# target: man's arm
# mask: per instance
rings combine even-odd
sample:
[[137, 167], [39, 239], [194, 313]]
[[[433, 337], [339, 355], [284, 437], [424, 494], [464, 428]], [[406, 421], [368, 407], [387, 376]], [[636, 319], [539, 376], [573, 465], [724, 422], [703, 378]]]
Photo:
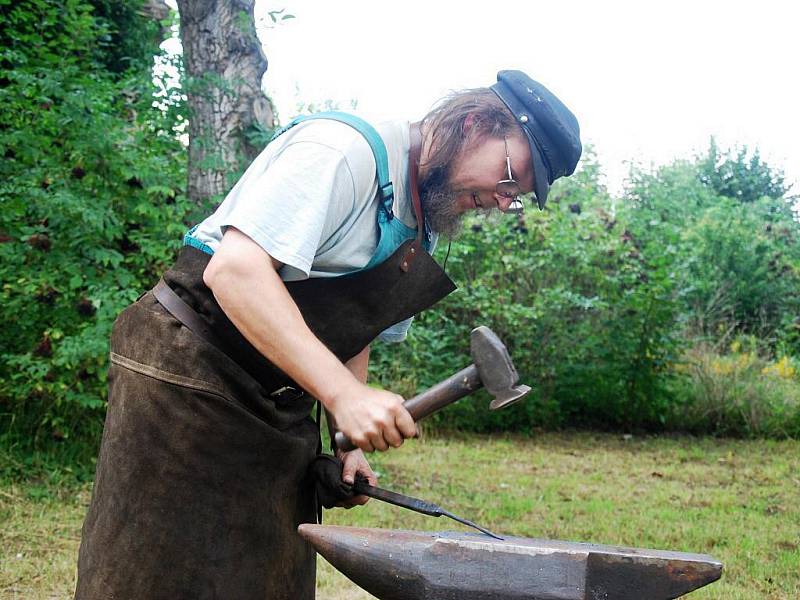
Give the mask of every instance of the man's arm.
[[[336, 454], [343, 462], [342, 480], [349, 484], [353, 484], [356, 473], [360, 473], [366, 477], [370, 485], [377, 486], [377, 478], [360, 448], [347, 452], [342, 451], [337, 449]], [[349, 371], [362, 383], [366, 383], [367, 377], [370, 347], [368, 346], [357, 355], [345, 363]], [[339, 506], [346, 508], [366, 504], [369, 500], [369, 496], [359, 495], [340, 503]], [[336, 426], [332, 419], [328, 419], [329, 431], [332, 438], [335, 433]]]
[[[366, 386], [311, 332], [277, 272], [282, 265], [246, 235], [229, 227], [203, 275], [204, 282], [211, 290], [226, 315], [253, 346], [323, 404], [334, 415], [338, 428], [364, 451], [381, 450], [400, 446], [404, 439], [415, 435], [416, 429], [412, 418], [402, 406], [403, 399], [399, 395]], [[365, 369], [364, 358], [358, 355], [356, 363], [359, 369]]]
[[367, 380], [370, 351], [370, 347], [368, 344], [361, 352], [346, 362], [345, 365], [351, 373], [355, 376], [357, 380], [365, 384]]

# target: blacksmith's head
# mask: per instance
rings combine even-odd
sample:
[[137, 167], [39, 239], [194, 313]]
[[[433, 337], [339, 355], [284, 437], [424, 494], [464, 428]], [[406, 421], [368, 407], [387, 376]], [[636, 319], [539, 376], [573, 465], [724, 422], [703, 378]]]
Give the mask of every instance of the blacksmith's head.
[[470, 210], [521, 212], [522, 205], [518, 196], [533, 192], [540, 210], [544, 207], [550, 186], [556, 178], [573, 173], [581, 153], [578, 121], [565, 105], [543, 86], [520, 71], [500, 71], [497, 83], [490, 88], [480, 88], [453, 93], [441, 101], [422, 120], [423, 151], [420, 173], [420, 187], [427, 220], [434, 231], [451, 238], [458, 234], [463, 215]]

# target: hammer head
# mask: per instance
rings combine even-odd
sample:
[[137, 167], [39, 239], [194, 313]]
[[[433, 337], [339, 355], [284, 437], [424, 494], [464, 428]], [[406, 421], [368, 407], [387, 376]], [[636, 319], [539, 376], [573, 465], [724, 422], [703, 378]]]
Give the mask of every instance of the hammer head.
[[471, 355], [483, 385], [494, 397], [490, 405], [491, 410], [503, 408], [520, 400], [532, 389], [525, 385], [517, 385], [519, 377], [506, 348], [495, 333], [485, 326], [479, 326], [471, 331]]

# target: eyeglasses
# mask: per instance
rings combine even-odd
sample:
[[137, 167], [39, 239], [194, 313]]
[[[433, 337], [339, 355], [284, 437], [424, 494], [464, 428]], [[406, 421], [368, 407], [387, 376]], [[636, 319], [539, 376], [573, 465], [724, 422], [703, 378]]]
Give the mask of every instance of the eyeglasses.
[[507, 139], [504, 135], [504, 141], [506, 153], [507, 172], [508, 178], [497, 182], [496, 187], [496, 193], [503, 197], [513, 199], [509, 206], [504, 212], [509, 213], [519, 214], [523, 212], [524, 208], [519, 196], [521, 191], [518, 183], [513, 177], [511, 169], [510, 158], [507, 141]]

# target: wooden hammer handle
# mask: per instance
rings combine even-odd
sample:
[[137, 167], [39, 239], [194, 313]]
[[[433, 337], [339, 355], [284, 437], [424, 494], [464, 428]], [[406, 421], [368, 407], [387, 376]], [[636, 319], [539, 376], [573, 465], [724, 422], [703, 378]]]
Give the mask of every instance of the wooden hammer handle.
[[[452, 376], [404, 402], [403, 406], [410, 414], [415, 422], [420, 420], [482, 387], [482, 383], [476, 365], [472, 364]], [[356, 448], [342, 432], [337, 432], [335, 436], [336, 447], [346, 452]]]
[[472, 364], [421, 393], [407, 400], [403, 405], [410, 414], [415, 422], [420, 420], [482, 387], [482, 383], [475, 365]]

